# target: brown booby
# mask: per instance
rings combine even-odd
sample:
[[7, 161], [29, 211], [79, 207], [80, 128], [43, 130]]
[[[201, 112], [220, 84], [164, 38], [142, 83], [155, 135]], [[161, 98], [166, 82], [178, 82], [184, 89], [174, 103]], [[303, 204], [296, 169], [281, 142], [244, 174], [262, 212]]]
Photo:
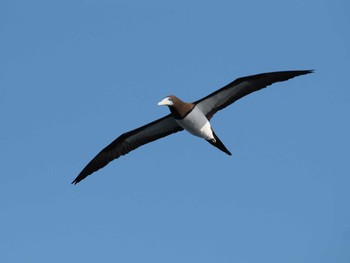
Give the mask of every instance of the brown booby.
[[226, 107], [241, 98], [253, 92], [266, 87], [276, 82], [285, 81], [300, 75], [308, 74], [314, 72], [311, 70], [298, 70], [294, 71], [285, 71], [266, 73], [239, 78], [220, 89], [199, 100], [192, 103], [187, 103], [172, 95], [164, 98], [158, 105], [164, 105], [169, 107], [171, 113], [161, 118], [141, 127], [125, 133], [121, 135], [94, 157], [85, 167], [71, 184], [76, 184], [94, 172], [102, 168], [113, 160], [118, 158], [143, 145], [177, 132], [185, 130], [194, 135], [204, 139], [217, 148], [229, 155], [231, 154], [217, 136], [211, 127], [210, 120], [216, 112]]

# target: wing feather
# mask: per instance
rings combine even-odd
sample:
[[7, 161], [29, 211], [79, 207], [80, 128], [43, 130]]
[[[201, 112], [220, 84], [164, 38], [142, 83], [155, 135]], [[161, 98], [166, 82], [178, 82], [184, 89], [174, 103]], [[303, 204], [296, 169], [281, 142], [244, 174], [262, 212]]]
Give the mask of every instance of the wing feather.
[[72, 183], [72, 184], [76, 184], [94, 172], [102, 168], [106, 165], [113, 160], [118, 158], [143, 145], [164, 137], [173, 133], [175, 133], [183, 130], [183, 128], [179, 126], [171, 115], [170, 113], [169, 115], [136, 129], [125, 133], [121, 135], [110, 144], [106, 147], [93, 158], [80, 173]]
[[193, 103], [208, 117], [206, 118], [211, 119], [216, 112], [228, 106], [239, 99], [253, 92], [257, 91], [266, 87], [276, 82], [285, 81], [294, 77], [306, 74], [312, 73], [312, 70], [300, 70], [296, 71], [285, 71], [266, 73], [239, 78], [220, 89], [199, 100]]

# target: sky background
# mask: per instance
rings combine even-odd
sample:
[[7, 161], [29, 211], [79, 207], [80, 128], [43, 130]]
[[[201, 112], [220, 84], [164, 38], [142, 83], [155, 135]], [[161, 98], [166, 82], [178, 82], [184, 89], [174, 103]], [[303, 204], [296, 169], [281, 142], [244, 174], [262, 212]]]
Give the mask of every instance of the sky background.
[[[0, 0], [0, 114], [1, 118], [0, 157], [1, 166], [0, 187], [0, 262], [202, 262], [285, 262], [350, 262], [350, 192], [349, 154], [350, 144], [350, 48], [350, 2], [343, 0], [254, 1], [248, 0], [226, 1], [48, 1]], [[315, 73], [277, 84], [243, 98], [213, 117], [212, 124], [219, 137], [233, 154], [230, 158], [206, 142], [183, 132], [149, 144], [115, 161], [75, 186], [70, 184], [86, 164], [104, 147], [121, 134], [168, 114], [168, 109], [156, 105], [166, 95], [175, 94], [186, 101], [195, 101], [239, 77], [266, 72], [293, 69], [316, 69]]]

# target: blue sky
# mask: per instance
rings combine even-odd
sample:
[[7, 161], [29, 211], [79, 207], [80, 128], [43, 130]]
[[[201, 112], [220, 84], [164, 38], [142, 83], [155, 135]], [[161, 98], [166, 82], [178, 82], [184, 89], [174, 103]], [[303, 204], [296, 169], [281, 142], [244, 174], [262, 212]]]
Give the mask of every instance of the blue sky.
[[[0, 149], [2, 170], [0, 178], [0, 262], [191, 262], [350, 262], [349, 133], [350, 97], [349, 72], [350, 66], [349, 1], [343, 1], [63, 1], [10, 1], [0, 0], [0, 105], [1, 127]], [[166, 95], [175, 94], [186, 101], [195, 101], [238, 77], [265, 72], [292, 69], [316, 69], [315, 74], [299, 77], [248, 96], [216, 115], [212, 122], [215, 131], [233, 155], [227, 156], [204, 141], [183, 132], [149, 144], [115, 161], [76, 186], [69, 184], [93, 156], [119, 135], [168, 114], [167, 108], [156, 105]]]

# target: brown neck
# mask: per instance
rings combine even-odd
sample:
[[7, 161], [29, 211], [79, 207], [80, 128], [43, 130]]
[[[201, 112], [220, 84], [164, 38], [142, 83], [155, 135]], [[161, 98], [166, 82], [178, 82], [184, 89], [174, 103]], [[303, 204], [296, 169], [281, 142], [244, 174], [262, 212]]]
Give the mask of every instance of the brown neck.
[[191, 112], [195, 105], [191, 103], [186, 103], [178, 99], [176, 99], [173, 106], [169, 106], [169, 108], [171, 112], [175, 119], [182, 119], [184, 118]]

